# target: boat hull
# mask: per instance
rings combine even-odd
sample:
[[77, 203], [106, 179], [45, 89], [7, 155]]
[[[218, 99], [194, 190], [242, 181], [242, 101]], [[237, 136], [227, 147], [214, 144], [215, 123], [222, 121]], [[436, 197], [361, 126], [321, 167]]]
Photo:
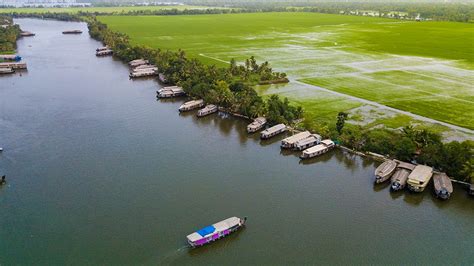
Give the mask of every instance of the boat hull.
[[188, 241], [189, 246], [192, 248], [202, 247], [203, 246], [209, 244], [225, 237], [239, 230], [245, 226], [245, 221], [243, 221], [243, 223], [237, 227], [227, 229], [221, 232], [217, 232], [210, 236], [206, 238], [204, 238], [194, 242]]

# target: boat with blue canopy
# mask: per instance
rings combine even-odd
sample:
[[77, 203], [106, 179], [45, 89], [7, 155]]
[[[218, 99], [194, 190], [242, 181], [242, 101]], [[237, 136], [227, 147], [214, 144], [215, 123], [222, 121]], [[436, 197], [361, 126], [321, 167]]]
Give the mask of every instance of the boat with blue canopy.
[[187, 236], [187, 241], [191, 247], [198, 247], [213, 242], [226, 236], [236, 231], [245, 225], [246, 217], [242, 219], [237, 217], [232, 217], [216, 223], [205, 227]]

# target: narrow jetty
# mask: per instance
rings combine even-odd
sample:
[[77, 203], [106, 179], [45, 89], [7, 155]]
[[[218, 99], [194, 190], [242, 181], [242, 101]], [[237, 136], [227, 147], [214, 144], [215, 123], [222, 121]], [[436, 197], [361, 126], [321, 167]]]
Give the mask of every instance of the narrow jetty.
[[185, 94], [184, 90], [180, 87], [176, 86], [171, 86], [167, 87], [164, 87], [158, 90], [157, 93], [157, 98], [169, 98], [181, 96], [185, 95]]
[[432, 176], [432, 168], [428, 166], [424, 165], [417, 165], [408, 177], [407, 183], [408, 185], [409, 190], [413, 191], [414, 192], [421, 192], [425, 189], [429, 182]]
[[242, 219], [237, 217], [232, 217], [216, 223], [205, 227], [195, 232], [188, 235], [187, 240], [191, 247], [199, 247], [209, 243], [213, 242], [226, 236], [236, 231], [244, 226], [246, 222], [247, 218]]
[[204, 100], [200, 99], [201, 100], [192, 100], [184, 103], [179, 107], [179, 111], [181, 112], [193, 110], [204, 106]]
[[208, 105], [207, 105], [203, 108], [198, 111], [197, 114], [198, 117], [203, 117], [216, 112], [218, 111], [218, 107], [216, 105], [210, 104]]
[[17, 62], [21, 60], [22, 58], [20, 56], [13, 54], [15, 55], [0, 55], [0, 59], [6, 61], [15, 61]]
[[248, 125], [247, 126], [247, 132], [249, 133], [253, 133], [261, 129], [265, 126], [267, 122], [266, 118], [262, 117], [257, 117], [259, 118], [254, 119], [254, 121]]
[[375, 173], [375, 183], [380, 183], [384, 182], [389, 179], [389, 178], [394, 172], [397, 166], [397, 164], [395, 161], [391, 160], [386, 160], [380, 165], [376, 168]]
[[300, 151], [311, 147], [316, 145], [320, 144], [321, 140], [321, 136], [317, 134], [311, 134], [311, 135], [304, 139], [297, 141], [294, 145], [294, 149]]
[[22, 69], [27, 69], [27, 64], [23, 62], [2, 62], [4, 63], [0, 63], [0, 68], [5, 68]]
[[403, 189], [406, 185], [408, 178], [408, 177], [411, 172], [415, 167], [415, 165], [395, 160], [398, 164], [394, 174], [392, 175], [391, 182], [391, 190], [394, 191], [398, 191]]
[[11, 74], [15, 72], [15, 70], [13, 68], [9, 67], [0, 67], [0, 75], [3, 74]]
[[135, 78], [146, 77], [153, 76], [157, 75], [157, 72], [153, 70], [141, 70], [139, 71], [134, 71], [130, 72], [129, 77], [131, 78]]
[[287, 131], [287, 129], [286, 125], [282, 124], [278, 124], [265, 130], [261, 132], [261, 136], [260, 134], [261, 139], [268, 139], [272, 137]]
[[111, 55], [113, 54], [113, 50], [109, 49], [104, 50], [96, 51], [96, 56], [106, 56]]
[[445, 200], [449, 199], [453, 191], [453, 186], [450, 178], [444, 173], [435, 172], [433, 175], [434, 190], [436, 197], [441, 198], [439, 199]]
[[21, 37], [26, 37], [35, 36], [35, 34], [31, 32], [27, 31], [22, 31], [20, 34]]
[[289, 149], [294, 148], [296, 142], [300, 140], [302, 140], [312, 135], [311, 134], [309, 131], [304, 131], [302, 132], [301, 132], [286, 138], [281, 141], [281, 148], [285, 148]]
[[136, 67], [142, 65], [148, 64], [149, 62], [148, 60], [142, 59], [137, 59], [133, 60], [128, 63], [130, 67]]
[[82, 34], [82, 31], [80, 30], [66, 30], [68, 31], [63, 31], [62, 34]]
[[300, 156], [301, 159], [307, 159], [315, 157], [323, 154], [335, 147], [335, 143], [331, 140], [330, 139], [326, 139], [321, 141], [321, 143], [317, 145], [304, 150]]

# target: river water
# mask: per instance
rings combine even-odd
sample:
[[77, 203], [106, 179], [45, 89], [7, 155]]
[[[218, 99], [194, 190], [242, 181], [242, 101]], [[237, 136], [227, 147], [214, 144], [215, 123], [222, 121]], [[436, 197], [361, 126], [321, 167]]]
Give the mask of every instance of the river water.
[[[0, 77], [0, 144], [5, 150], [0, 156], [0, 170], [7, 174], [8, 183], [0, 188], [0, 264], [50, 264], [143, 264], [147, 265], [168, 264], [369, 264], [392, 263], [474, 264], [474, 200], [468, 197], [464, 189], [455, 185], [455, 195], [446, 203], [433, 198], [431, 186], [422, 194], [391, 193], [386, 185], [373, 186], [374, 161], [336, 151], [309, 162], [301, 163], [296, 154], [279, 151], [279, 138], [263, 142], [245, 132], [246, 121], [215, 115], [198, 120], [193, 113], [180, 115], [177, 110], [182, 101], [156, 101], [155, 94], [160, 85], [154, 79], [129, 81], [127, 65], [108, 57], [96, 58], [94, 52], [100, 44], [89, 37], [84, 23], [18, 19], [22, 28], [36, 33], [35, 37], [18, 40], [18, 51], [28, 63], [29, 71]], [[224, 239], [207, 246], [193, 250], [185, 247], [185, 236], [202, 227], [232, 216], [249, 217], [246, 228]], [[61, 35], [62, 30], [83, 29], [83, 35]]]

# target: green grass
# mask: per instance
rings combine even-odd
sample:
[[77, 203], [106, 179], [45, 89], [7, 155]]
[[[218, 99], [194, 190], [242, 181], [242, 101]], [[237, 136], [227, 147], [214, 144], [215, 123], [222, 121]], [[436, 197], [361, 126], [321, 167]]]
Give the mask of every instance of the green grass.
[[[98, 18], [112, 29], [129, 35], [133, 43], [157, 48], [174, 50], [183, 49], [189, 56], [198, 58], [205, 62], [225, 66], [232, 57], [241, 62], [246, 58], [254, 55], [259, 61], [268, 60], [277, 71], [285, 71], [292, 80], [296, 79], [342, 93], [378, 102], [396, 108], [442, 121], [472, 129], [474, 125], [474, 86], [474, 24], [449, 22], [417, 22], [365, 17], [310, 13], [286, 13], [273, 13], [177, 16], [150, 16], [130, 17], [104, 16]], [[301, 103], [316, 120], [334, 119], [336, 113], [362, 105], [352, 100], [327, 93], [315, 93], [314, 88], [290, 84], [286, 86], [273, 86], [269, 91], [260, 89], [260, 93], [279, 93]], [[397, 126], [410, 120], [379, 119], [388, 126]]]
[[12, 12], [21, 13], [44, 13], [48, 12], [53, 13], [77, 13], [81, 11], [86, 12], [114, 13], [119, 13], [133, 11], [143, 11], [148, 10], [155, 11], [153, 10], [174, 9], [182, 10], [187, 9], [206, 9], [210, 7], [195, 6], [183, 5], [178, 5], [176, 6], [138, 6], [104, 7], [83, 7], [61, 8], [0, 8], [0, 13], [14, 13]]

